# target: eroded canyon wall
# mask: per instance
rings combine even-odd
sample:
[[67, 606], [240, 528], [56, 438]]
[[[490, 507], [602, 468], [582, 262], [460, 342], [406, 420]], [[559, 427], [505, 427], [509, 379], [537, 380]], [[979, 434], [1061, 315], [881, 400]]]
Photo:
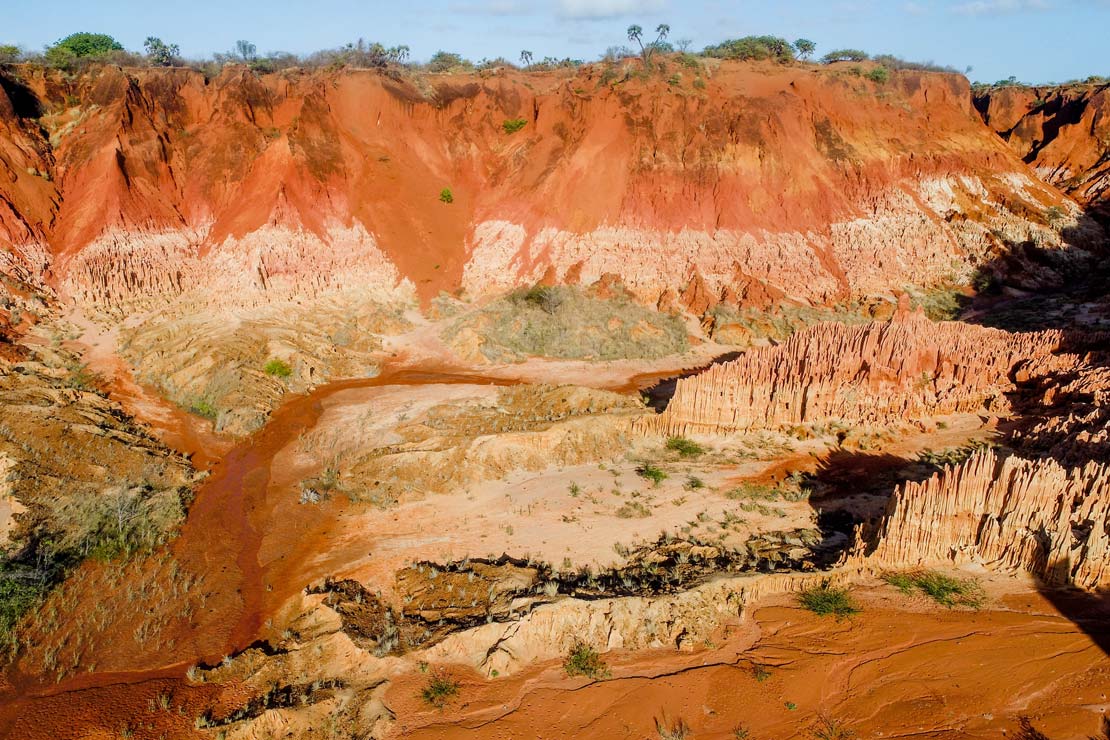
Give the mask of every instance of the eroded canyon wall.
[[876, 567], [898, 567], [979, 562], [998, 569], [1027, 571], [1052, 584], [1064, 583], [1092, 589], [1110, 586], [1110, 467], [1098, 461], [1067, 469], [1050, 459], [1028, 460], [1014, 455], [1001, 460], [993, 451], [984, 451], [958, 466], [948, 468], [922, 482], [907, 482], [896, 490], [876, 531], [859, 535], [856, 550], [848, 561]]
[[1110, 219], [1110, 84], [1103, 82], [1096, 84], [1074, 84], [1055, 87], [1006, 86], [982, 91], [975, 96], [975, 104], [986, 122], [1006, 140], [1013, 150], [1045, 180], [1059, 187], [1104, 220]]
[[891, 321], [855, 325], [827, 322], [799, 331], [781, 345], [753, 349], [734, 360], [679, 381], [665, 412], [644, 422], [643, 427], [669, 433], [724, 432], [830, 421], [885, 424], [985, 409], [999, 416], [1010, 411], [1006, 393], [1014, 389], [1013, 371], [1036, 358], [1043, 373], [1070, 360], [1053, 356], [1064, 338], [1059, 330], [1019, 334], [955, 322], [932, 322], [921, 312], [902, 311]]
[[[415, 292], [425, 298], [461, 288], [475, 297], [547, 277], [585, 283], [614, 272], [645, 301], [686, 285], [696, 272], [710, 293], [734, 292], [755, 278], [774, 291], [816, 302], [968, 277], [972, 267], [1019, 241], [1060, 248], [1065, 241], [1045, 216], [1054, 205], [1069, 224], [1079, 212], [1072, 202], [1042, 182], [975, 116], [966, 79], [940, 73], [898, 72], [883, 86], [838, 69], [711, 63], [665, 78], [591, 64], [572, 73], [392, 76], [374, 71], [287, 72], [260, 76], [232, 66], [211, 80], [192, 70], [99, 68], [71, 77], [27, 67], [7, 74], [8, 103], [0, 106], [0, 154], [8, 179], [0, 182], [0, 245], [6, 254], [29, 253], [39, 273], [47, 257], [60, 292], [99, 309], [147, 308], [188, 293], [200, 301], [257, 305], [277, 296], [311, 297], [335, 289]], [[503, 123], [523, 119], [524, 129], [509, 134]]]

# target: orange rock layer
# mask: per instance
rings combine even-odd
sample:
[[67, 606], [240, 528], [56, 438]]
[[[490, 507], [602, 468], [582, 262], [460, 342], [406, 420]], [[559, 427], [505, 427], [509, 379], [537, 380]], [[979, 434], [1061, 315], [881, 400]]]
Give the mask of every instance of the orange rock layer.
[[1032, 166], [1043, 179], [1052, 183], [1098, 213], [1110, 218], [1110, 84], [1079, 84], [1056, 87], [1003, 87], [976, 95], [975, 102], [985, 121], [1005, 139], [1016, 153]]
[[645, 428], [670, 434], [735, 431], [836, 420], [851, 423], [888, 423], [984, 409], [1001, 416], [1010, 408], [1004, 394], [1015, 387], [1011, 376], [1016, 367], [1035, 358], [1046, 368], [1064, 360], [1052, 356], [1063, 338], [1059, 331], [1018, 334], [954, 322], [933, 323], [921, 313], [900, 312], [891, 322], [876, 322], [860, 325], [823, 323], [798, 332], [781, 345], [750, 350], [738, 358], [678, 382], [674, 396], [663, 413], [646, 421]]
[[[6, 267], [40, 275], [48, 268], [62, 292], [84, 303], [118, 309], [153, 296], [160, 302], [189, 291], [257, 302], [273, 291], [311, 294], [334, 285], [391, 289], [400, 282], [425, 298], [461, 288], [475, 297], [542, 279], [591, 283], [612, 272], [645, 301], [685, 289], [697, 273], [702, 302], [750, 292], [823, 301], [957, 278], [1015, 241], [1062, 246], [1041, 215], [1054, 205], [1070, 220], [1079, 210], [1058, 191], [1044, 183], [974, 115], [967, 80], [955, 75], [899, 71], [883, 86], [836, 68], [717, 63], [679, 75], [681, 85], [590, 65], [573, 72], [390, 76], [376, 71], [254, 73], [230, 66], [213, 80], [187, 69], [95, 69], [71, 78], [29, 67], [4, 77], [0, 99], [0, 248]], [[507, 134], [504, 122], [524, 119], [524, 129]], [[452, 203], [439, 201], [444, 187], [452, 190]]]
[[884, 517], [875, 532], [860, 534], [850, 563], [889, 568], [978, 562], [997, 569], [1028, 571], [1048, 583], [1070, 583], [1090, 590], [1110, 586], [1110, 466], [1094, 461], [1080, 467], [1065, 468], [1050, 459], [1029, 461], [1013, 455], [1003, 460], [989, 450], [921, 482], [909, 482], [897, 489], [889, 502]]

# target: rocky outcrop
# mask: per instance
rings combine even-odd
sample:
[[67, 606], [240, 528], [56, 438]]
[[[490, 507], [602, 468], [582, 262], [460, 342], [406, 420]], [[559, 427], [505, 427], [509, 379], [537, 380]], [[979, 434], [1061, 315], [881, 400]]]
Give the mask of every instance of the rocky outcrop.
[[1103, 81], [1096, 84], [1073, 84], [1056, 87], [1006, 86], [984, 90], [975, 96], [975, 105], [988, 125], [1000, 134], [1023, 160], [1034, 168], [1039, 175], [1103, 217], [1110, 217], [1110, 86]]
[[1110, 466], [1092, 461], [1081, 467], [1065, 468], [1051, 459], [1029, 460], [1014, 456], [1003, 459], [987, 450], [922, 482], [908, 482], [894, 492], [883, 518], [874, 530], [860, 532], [850, 563], [882, 568], [977, 563], [1000, 569], [1028, 571], [1047, 582], [1071, 584], [1093, 590], [1110, 585]]
[[1053, 352], [1061, 345], [1062, 333], [1055, 331], [1019, 334], [953, 322], [932, 322], [920, 312], [902, 312], [891, 321], [858, 325], [825, 323], [800, 331], [781, 345], [750, 350], [740, 357], [678, 382], [675, 393], [663, 414], [644, 420], [639, 428], [667, 433], [721, 432], [837, 420], [854, 424], [871, 423], [885, 424], [947, 414], [985, 410], [1003, 415], [1009, 408], [1005, 393], [1014, 388], [1013, 372], [1024, 363], [1039, 357], [1051, 365]]

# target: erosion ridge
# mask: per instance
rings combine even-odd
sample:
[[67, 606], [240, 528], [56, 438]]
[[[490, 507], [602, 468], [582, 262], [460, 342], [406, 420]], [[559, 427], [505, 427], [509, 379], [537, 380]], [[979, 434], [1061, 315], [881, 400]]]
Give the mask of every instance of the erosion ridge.
[[1063, 335], [1058, 331], [1018, 334], [952, 322], [932, 323], [920, 310], [912, 313], [903, 310], [890, 321], [854, 326], [828, 322], [798, 332], [781, 345], [755, 349], [730, 362], [718, 365], [696, 376], [680, 380], [664, 413], [647, 421], [643, 426], [676, 435], [700, 431], [720, 432], [777, 426], [838, 422], [849, 424], [888, 424], [985, 409], [997, 415], [1008, 413], [1006, 392], [1013, 389], [1011, 375], [1018, 365], [1050, 356], [1060, 347]]

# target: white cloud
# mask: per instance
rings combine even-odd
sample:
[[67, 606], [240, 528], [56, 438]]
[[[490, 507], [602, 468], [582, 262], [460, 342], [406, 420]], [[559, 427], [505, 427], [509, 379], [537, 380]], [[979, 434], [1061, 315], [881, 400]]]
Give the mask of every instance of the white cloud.
[[1046, 10], [1052, 7], [1050, 0], [971, 0], [973, 1], [960, 3], [953, 8], [954, 12], [965, 15], [990, 15], [1032, 10]]
[[917, 16], [926, 14], [928, 12], [926, 7], [916, 2], [905, 2], [902, 9], [908, 14]]
[[637, 13], [644, 13], [657, 11], [663, 8], [664, 4], [663, 0], [558, 0], [559, 15], [570, 18], [589, 19], [598, 19], [609, 18]]

